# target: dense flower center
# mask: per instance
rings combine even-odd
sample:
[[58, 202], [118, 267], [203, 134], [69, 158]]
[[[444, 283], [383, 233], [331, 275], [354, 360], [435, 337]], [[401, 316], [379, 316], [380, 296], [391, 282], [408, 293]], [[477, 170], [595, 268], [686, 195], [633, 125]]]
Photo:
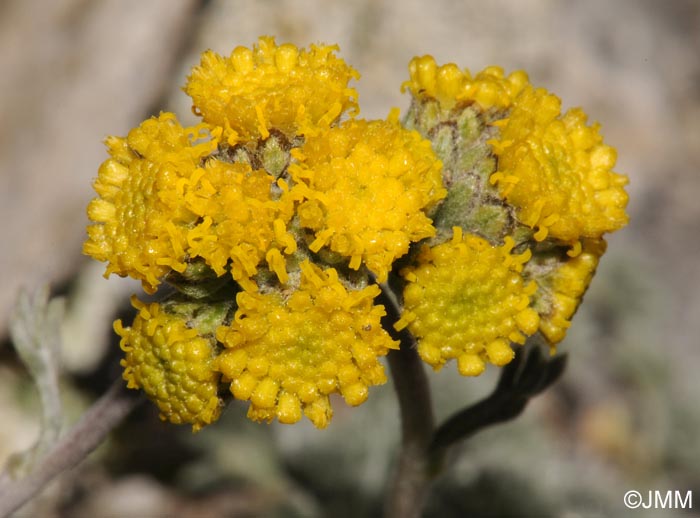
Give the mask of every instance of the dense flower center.
[[478, 375], [484, 370], [486, 360], [499, 366], [507, 363], [514, 357], [509, 342], [524, 343], [525, 338], [537, 330], [539, 316], [529, 307], [530, 297], [537, 287], [532, 283], [525, 283], [521, 275], [522, 265], [530, 256], [529, 250], [521, 255], [511, 255], [512, 239], [501, 247], [493, 247], [485, 240], [473, 235], [463, 236], [460, 228], [455, 228], [452, 240], [432, 248], [424, 247], [417, 259], [417, 265], [405, 268], [402, 273], [407, 282], [404, 294], [405, 312], [396, 326], [399, 330], [406, 326], [419, 339], [418, 350], [423, 360], [439, 370], [447, 360], [457, 359], [460, 372], [465, 375]]
[[350, 405], [359, 405], [367, 399], [369, 386], [383, 383], [387, 380], [378, 358], [397, 346], [381, 326], [380, 319], [385, 314], [384, 307], [372, 304], [380, 289], [373, 285], [358, 291], [349, 291], [339, 282], [337, 272], [332, 269], [323, 271], [307, 262], [302, 264], [302, 285], [286, 301], [274, 294], [240, 293], [237, 298], [238, 310], [231, 326], [219, 328], [218, 338], [228, 348], [217, 359], [218, 368], [231, 383], [231, 391], [236, 398], [251, 401], [249, 417], [256, 420], [270, 420], [276, 417], [283, 423], [298, 422], [303, 412], [318, 428], [326, 427], [332, 415], [328, 394], [339, 392]]

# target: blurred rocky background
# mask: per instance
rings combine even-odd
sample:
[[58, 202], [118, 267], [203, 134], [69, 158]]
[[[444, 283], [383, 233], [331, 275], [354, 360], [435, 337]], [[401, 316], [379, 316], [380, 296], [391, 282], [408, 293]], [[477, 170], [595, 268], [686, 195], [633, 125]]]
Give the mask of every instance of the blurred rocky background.
[[[621, 499], [628, 489], [694, 491], [694, 507], [700, 507], [700, 63], [700, 3], [696, 0], [494, 0], [490, 1], [286, 0], [1, 0], [0, 5], [0, 441], [0, 462], [33, 442], [39, 429], [36, 390], [9, 343], [7, 322], [19, 290], [50, 282], [55, 293], [66, 297], [67, 308], [62, 355], [62, 393], [70, 421], [120, 374], [111, 322], [116, 316], [129, 315], [128, 294], [139, 289], [133, 281], [101, 278], [103, 267], [80, 256], [91, 184], [105, 153], [101, 140], [109, 134], [121, 135], [158, 110], [174, 110], [183, 121], [192, 122], [189, 98], [180, 90], [189, 69], [207, 47], [227, 55], [237, 44], [249, 46], [263, 33], [303, 46], [311, 42], [339, 43], [341, 56], [361, 72], [360, 101], [364, 117], [384, 117], [392, 106], [406, 107], [409, 99], [399, 91], [411, 56], [430, 53], [441, 63], [451, 61], [475, 71], [489, 64], [528, 71], [532, 82], [558, 94], [566, 107], [582, 105], [620, 155], [617, 170], [630, 175], [630, 226], [609, 239], [609, 250], [560, 351], [569, 355], [569, 369], [554, 388], [533, 402], [519, 420], [484, 432], [465, 444], [453, 465], [437, 482], [425, 516], [517, 516], [526, 517], [689, 516], [693, 511], [627, 511]], [[199, 433], [159, 423], [154, 406], [143, 407], [85, 464], [61, 478], [19, 516], [63, 517], [380, 516], [380, 501], [398, 437], [398, 415], [391, 387], [374, 388], [368, 403], [349, 412], [339, 401], [331, 428], [319, 432], [306, 423], [289, 427], [248, 423], [243, 405], [232, 405], [219, 423]], [[492, 370], [477, 380], [459, 378], [452, 366], [430, 376], [440, 418], [489, 392], [497, 373]]]

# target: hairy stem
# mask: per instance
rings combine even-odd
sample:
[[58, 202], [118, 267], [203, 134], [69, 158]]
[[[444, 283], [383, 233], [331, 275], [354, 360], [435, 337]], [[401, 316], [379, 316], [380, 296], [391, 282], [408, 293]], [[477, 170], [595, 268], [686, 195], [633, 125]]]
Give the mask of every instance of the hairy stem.
[[12, 480], [8, 477], [2, 477], [0, 484], [0, 517], [5, 517], [18, 509], [44, 488], [51, 480], [64, 471], [77, 465], [104, 440], [111, 430], [115, 428], [143, 399], [141, 395], [126, 389], [125, 384], [122, 380], [117, 380], [107, 392], [89, 408], [77, 424], [71, 429], [37, 465], [30, 474], [20, 480]]
[[430, 459], [428, 454], [434, 429], [434, 419], [429, 387], [423, 365], [416, 351], [414, 341], [408, 332], [395, 332], [393, 326], [399, 317], [397, 305], [387, 290], [382, 290], [389, 324], [387, 328], [394, 338], [400, 341], [401, 349], [391, 351], [387, 357], [398, 400], [401, 418], [402, 440], [398, 461], [388, 491], [385, 503], [385, 518], [419, 518], [430, 486], [431, 472]]

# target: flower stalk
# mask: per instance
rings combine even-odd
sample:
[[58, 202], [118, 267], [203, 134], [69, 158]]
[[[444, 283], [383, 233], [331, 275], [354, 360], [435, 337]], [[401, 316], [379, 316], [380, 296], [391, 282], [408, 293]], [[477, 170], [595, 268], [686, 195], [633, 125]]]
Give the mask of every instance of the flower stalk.
[[[560, 355], [551, 357], [536, 340], [530, 340], [526, 346], [516, 352], [513, 361], [504, 367], [493, 391], [489, 396], [457, 412], [436, 426], [428, 380], [412, 334], [402, 330], [391, 335], [401, 343], [401, 348], [390, 352], [387, 358], [397, 398], [401, 419], [401, 441], [399, 454], [385, 500], [385, 518], [418, 518], [421, 514], [433, 480], [442, 472], [451, 447], [487, 428], [513, 419], [522, 413], [531, 398], [539, 394], [556, 382], [566, 367], [566, 355]], [[399, 314], [396, 300], [384, 289], [381, 299], [388, 309], [387, 320], [395, 322]]]
[[400, 341], [400, 349], [391, 351], [387, 358], [397, 398], [401, 420], [401, 441], [399, 454], [393, 475], [389, 485], [385, 503], [385, 517], [390, 518], [411, 518], [419, 516], [428, 493], [431, 480], [431, 469], [429, 453], [434, 431], [434, 417], [429, 385], [423, 363], [418, 355], [413, 337], [406, 330], [394, 331], [393, 324], [399, 319], [399, 313], [394, 300], [384, 289], [382, 299], [386, 302], [387, 312], [387, 320], [391, 322], [392, 336]]
[[60, 439], [46, 456], [42, 458], [27, 476], [16, 481], [8, 476], [0, 477], [0, 517], [5, 517], [14, 512], [36, 495], [52, 480], [64, 471], [77, 465], [102, 443], [110, 432], [146, 398], [142, 394], [129, 391], [121, 380], [116, 380], [109, 390], [88, 409], [75, 426]]

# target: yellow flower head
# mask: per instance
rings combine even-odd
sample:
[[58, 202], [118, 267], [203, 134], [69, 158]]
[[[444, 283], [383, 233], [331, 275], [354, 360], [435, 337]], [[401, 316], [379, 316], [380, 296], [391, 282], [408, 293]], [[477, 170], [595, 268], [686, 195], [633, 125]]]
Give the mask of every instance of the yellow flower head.
[[509, 117], [498, 122], [500, 136], [490, 142], [498, 159], [498, 171], [491, 176], [491, 182], [497, 185], [501, 196], [518, 209], [519, 220], [532, 228], [539, 227], [534, 239], [543, 240], [547, 235], [566, 241], [575, 241], [581, 238], [598, 238], [604, 233], [620, 229], [629, 221], [625, 209], [628, 198], [623, 186], [628, 182], [626, 176], [611, 172], [617, 158], [614, 148], [603, 144], [596, 125], [586, 126], [587, 117], [581, 109], [572, 109], [560, 117], [560, 100], [543, 89], [530, 88], [525, 89], [514, 102]]
[[228, 348], [217, 358], [217, 367], [226, 379], [231, 381], [231, 391], [238, 400], [250, 400], [249, 417], [255, 420], [271, 420], [276, 418], [283, 423], [293, 423], [301, 420], [302, 412], [319, 428], [326, 427], [332, 415], [328, 394], [340, 392], [348, 404], [355, 406], [366, 401], [369, 386], [385, 383], [384, 367], [377, 359], [396, 346], [380, 323], [385, 308], [373, 305], [373, 300], [380, 292], [375, 284], [358, 291], [349, 291], [341, 284], [334, 269], [322, 270], [306, 261], [301, 264], [301, 285], [285, 302], [280, 295], [242, 292], [237, 295], [238, 310], [230, 327], [219, 327], [218, 338]]
[[263, 170], [253, 171], [248, 163], [229, 163], [214, 159], [207, 161], [206, 165], [181, 186], [187, 208], [200, 217], [200, 222], [187, 233], [189, 255], [203, 258], [219, 276], [223, 275], [230, 259], [232, 277], [246, 288], [256, 289], [250, 278], [257, 273], [257, 267], [261, 260], [267, 257], [271, 270], [275, 270], [282, 283], [288, 278], [284, 262], [279, 247], [289, 254], [296, 250], [296, 240], [286, 232], [286, 225], [293, 213], [293, 203], [284, 191], [278, 199], [273, 200], [271, 192], [276, 179]]
[[416, 132], [403, 129], [394, 118], [387, 121], [351, 120], [315, 136], [309, 136], [301, 150], [293, 150], [293, 154], [301, 163], [289, 167], [291, 175], [297, 185], [293, 188], [304, 201], [298, 208], [299, 224], [314, 231], [316, 239], [309, 246], [314, 253], [327, 245], [332, 251], [350, 259], [349, 268], [358, 269], [362, 262], [383, 282], [394, 261], [408, 251], [409, 244], [434, 235], [436, 231], [426, 213], [447, 195], [442, 183], [441, 166], [429, 143]]
[[426, 55], [421, 57], [414, 57], [409, 64], [410, 79], [402, 85], [402, 90], [409, 89], [414, 97], [418, 99], [434, 98], [444, 107], [449, 110], [458, 103], [464, 101], [474, 101], [484, 110], [491, 108], [503, 109], [508, 108], [519, 93], [529, 82], [527, 74], [522, 71], [516, 71], [506, 77], [502, 68], [494, 66], [487, 67], [472, 78], [468, 69], [460, 70], [456, 65], [451, 63], [439, 66], [431, 55]]
[[131, 327], [123, 327], [121, 321], [117, 320], [114, 325], [115, 330], [121, 337], [121, 347], [126, 356], [120, 363], [124, 368], [123, 378], [127, 381], [128, 388], [142, 389], [159, 408], [161, 419], [177, 424], [190, 423], [195, 431], [217, 420], [220, 414], [221, 402], [217, 394], [220, 373], [214, 371], [212, 366], [215, 352], [210, 340], [198, 335], [197, 329], [188, 328], [183, 317], [166, 313], [158, 303], [146, 304], [132, 297], [132, 304], [139, 312]]
[[347, 86], [350, 79], [359, 79], [359, 74], [333, 53], [338, 50], [337, 46], [311, 45], [310, 49], [299, 49], [291, 44], [277, 45], [272, 37], [261, 37], [253, 48], [237, 47], [227, 59], [211, 51], [203, 53], [200, 66], [194, 68], [185, 88], [206, 123], [223, 128], [225, 137], [231, 145], [241, 140], [267, 138], [272, 127], [291, 135], [305, 134], [316, 126], [327, 126], [338, 119], [341, 114], [348, 111], [353, 115], [358, 112], [357, 91]]
[[455, 227], [452, 240], [431, 248], [425, 245], [417, 259], [417, 265], [406, 268], [401, 272], [407, 282], [404, 292], [404, 313], [395, 326], [398, 330], [407, 327], [418, 340], [418, 351], [422, 359], [436, 369], [441, 368], [447, 360], [457, 359], [459, 372], [467, 377], [482, 374], [487, 361], [499, 366], [509, 363], [514, 355], [509, 342], [524, 343], [526, 337], [537, 331], [539, 320], [537, 313], [529, 307], [530, 297], [537, 288], [534, 282], [526, 284], [520, 272], [531, 254], [529, 250], [519, 255], [510, 254], [515, 242], [510, 237], [502, 247], [493, 247], [485, 239], [472, 235], [462, 236], [461, 228]]
[[600, 258], [606, 250], [606, 242], [600, 238], [593, 240], [584, 240], [580, 250], [576, 256], [568, 259], [560, 266], [537, 279], [538, 287], [538, 304], [541, 308], [540, 313], [540, 330], [552, 347], [564, 339], [567, 331], [571, 324], [571, 319], [579, 306], [596, 270]]
[[[616, 156], [579, 108], [562, 114], [559, 98], [533, 87], [522, 70], [506, 75], [500, 67], [489, 67], [475, 75], [452, 64], [438, 65], [432, 56], [415, 57], [409, 65], [410, 77], [402, 86], [413, 98], [403, 123], [394, 109], [385, 120], [360, 120], [356, 89], [347, 86], [360, 75], [336, 55], [338, 46], [277, 44], [272, 37], [261, 37], [252, 48], [237, 47], [228, 57], [205, 51], [184, 87], [203, 123], [185, 128], [168, 112], [145, 121], [126, 136], [106, 139], [110, 157], [101, 165], [94, 187], [98, 197], [88, 205], [90, 224], [83, 252], [107, 263], [106, 272], [139, 279], [150, 294], [165, 280], [178, 292], [160, 304], [131, 300], [138, 313], [130, 328], [114, 322], [125, 357], [121, 362], [128, 387], [143, 390], [158, 406], [162, 420], [191, 424], [195, 431], [219, 418], [223, 403], [218, 392], [223, 381], [235, 399], [249, 402], [249, 419], [295, 424], [305, 415], [317, 428], [326, 428], [332, 417], [330, 394], [340, 394], [351, 407], [366, 401], [370, 387], [387, 381], [381, 358], [399, 346], [381, 324], [386, 310], [373, 302], [380, 293], [403, 307], [398, 321], [383, 323], [415, 337], [419, 356], [436, 370], [452, 359], [463, 376], [479, 376], [489, 363], [502, 367], [514, 359], [513, 343], [522, 344], [537, 331], [553, 346], [562, 340], [606, 246], [601, 236], [627, 224], [625, 176], [612, 172]], [[399, 270], [402, 279], [385, 282]]]
[[113, 273], [141, 280], [146, 290], [153, 293], [162, 276], [172, 269], [184, 271], [188, 228], [198, 217], [186, 209], [179, 199], [176, 187], [178, 182], [191, 176], [199, 165], [199, 161], [216, 147], [216, 141], [193, 142], [205, 136], [203, 126], [183, 128], [171, 113], [162, 113], [159, 117], [149, 119], [130, 132], [126, 138], [111, 137], [106, 140], [111, 157], [101, 165], [94, 186], [98, 196], [88, 205], [88, 216], [95, 224], [88, 227], [88, 239], [84, 245], [84, 252], [99, 261], [109, 261], [105, 276]]

